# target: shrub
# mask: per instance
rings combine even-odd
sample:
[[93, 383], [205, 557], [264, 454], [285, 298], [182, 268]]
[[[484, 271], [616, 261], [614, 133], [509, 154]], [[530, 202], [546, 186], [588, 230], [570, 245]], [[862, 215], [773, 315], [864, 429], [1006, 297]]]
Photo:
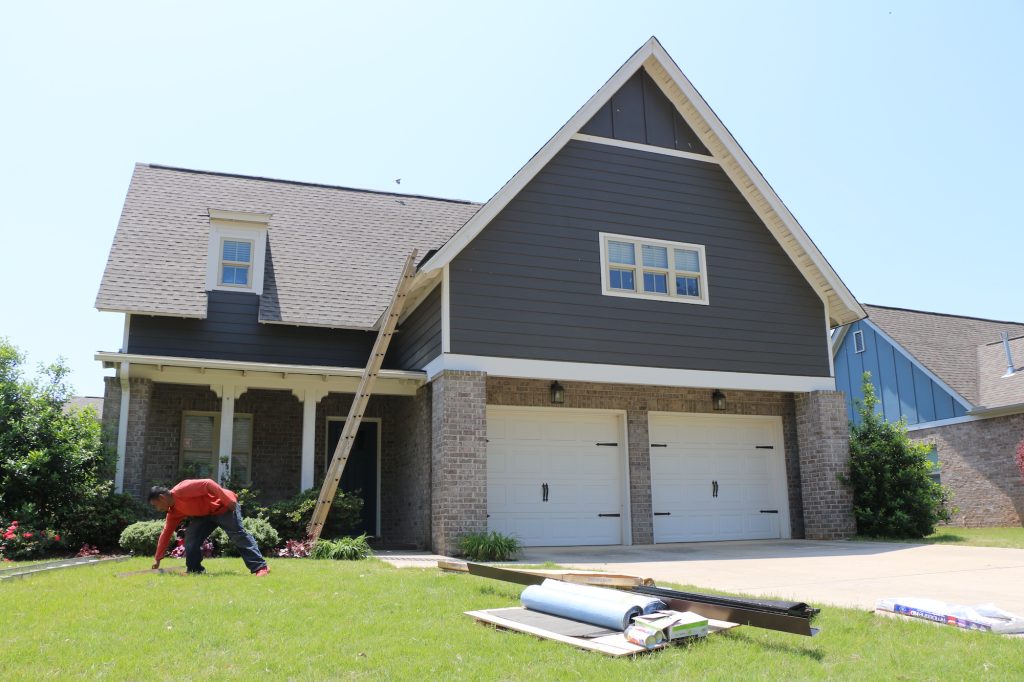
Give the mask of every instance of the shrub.
[[850, 476], [844, 479], [852, 487], [858, 534], [875, 537], [900, 538], [920, 538], [933, 533], [936, 524], [951, 519], [950, 490], [928, 478], [933, 465], [927, 460], [931, 446], [912, 442], [908, 437], [905, 421], [890, 423], [874, 410], [879, 401], [874, 392], [869, 373], [863, 375], [864, 400], [857, 404], [862, 423], [851, 426], [850, 461]]
[[[280, 536], [271, 524], [264, 519], [256, 517], [243, 518], [243, 526], [255, 539], [261, 552], [266, 554], [279, 544]], [[239, 556], [238, 550], [225, 531], [218, 526], [210, 536], [210, 540], [213, 544], [217, 552], [226, 556]]]
[[335, 540], [319, 539], [310, 551], [310, 557], [314, 559], [347, 560], [362, 560], [372, 555], [372, 551], [368, 544], [366, 534], [355, 537], [345, 537]]
[[138, 556], [151, 556], [155, 554], [160, 535], [164, 525], [164, 521], [139, 521], [130, 525], [122, 531], [119, 540], [119, 545], [124, 549]]
[[[312, 513], [319, 496], [319, 489], [312, 488], [290, 498], [273, 504], [266, 511], [268, 521], [277, 529], [283, 537], [291, 539], [303, 539], [307, 536], [306, 529], [312, 517]], [[339, 490], [335, 497], [322, 534], [332, 537], [344, 535], [358, 525], [361, 520], [363, 501], [357, 493], [346, 493]]]
[[73, 392], [66, 380], [69, 370], [61, 360], [43, 368], [40, 379], [26, 380], [23, 375], [24, 356], [5, 339], [0, 338], [0, 516], [19, 519], [24, 524], [44, 528], [72, 529], [81, 519], [81, 509], [108, 493], [114, 462], [113, 453], [101, 445], [101, 428], [93, 409], [64, 411]]
[[10, 560], [23, 560], [36, 559], [47, 555], [58, 549], [62, 540], [61, 535], [51, 530], [42, 530], [23, 525], [16, 520], [7, 523], [0, 521], [0, 528], [5, 528], [0, 538], [0, 557]]
[[116, 549], [122, 531], [128, 526], [149, 516], [131, 495], [107, 493], [82, 504], [79, 508], [77, 521], [68, 528], [67, 535], [69, 545], [74, 546], [87, 543], [108, 550]]
[[473, 561], [507, 561], [520, 551], [521, 547], [519, 541], [515, 538], [495, 531], [466, 534], [459, 539], [459, 549], [466, 558]]

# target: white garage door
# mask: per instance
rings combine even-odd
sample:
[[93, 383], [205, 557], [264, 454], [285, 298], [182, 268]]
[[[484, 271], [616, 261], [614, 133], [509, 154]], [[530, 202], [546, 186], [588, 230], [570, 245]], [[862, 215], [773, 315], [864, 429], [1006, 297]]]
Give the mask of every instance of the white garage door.
[[623, 479], [625, 445], [621, 418], [618, 414], [567, 409], [487, 407], [488, 438], [487, 476], [488, 480], [488, 525], [490, 529], [515, 536], [526, 546], [592, 545], [621, 544], [626, 513], [624, 508]]
[[649, 418], [655, 542], [673, 542], [781, 538], [790, 536], [790, 527], [781, 421], [778, 417], [652, 413]]

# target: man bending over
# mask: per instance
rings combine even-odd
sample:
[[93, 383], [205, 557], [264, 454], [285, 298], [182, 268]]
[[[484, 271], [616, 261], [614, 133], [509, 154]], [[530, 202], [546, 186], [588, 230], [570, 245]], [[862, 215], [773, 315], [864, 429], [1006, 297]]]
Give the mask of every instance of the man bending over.
[[154, 486], [148, 496], [148, 503], [158, 511], [167, 513], [165, 523], [158, 544], [152, 569], [158, 569], [173, 534], [184, 518], [190, 518], [184, 542], [187, 573], [204, 573], [202, 562], [202, 544], [218, 526], [224, 529], [239, 551], [243, 560], [250, 572], [259, 577], [267, 575], [269, 570], [254, 538], [243, 526], [240, 507], [235, 494], [209, 479], [183, 480], [170, 490], [161, 486]]

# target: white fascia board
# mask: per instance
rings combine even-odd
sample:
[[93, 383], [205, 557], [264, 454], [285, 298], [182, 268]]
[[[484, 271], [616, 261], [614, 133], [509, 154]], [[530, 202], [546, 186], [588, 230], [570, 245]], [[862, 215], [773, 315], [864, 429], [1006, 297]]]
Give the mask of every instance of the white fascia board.
[[1024, 413], [1024, 403], [991, 408], [979, 408], [971, 411], [964, 416], [916, 424], [907, 426], [908, 433], [934, 428], [938, 428], [953, 425], [984, 420], [1017, 414]]
[[868, 318], [861, 321], [873, 330], [882, 338], [890, 344], [924, 374], [952, 396], [968, 411], [972, 410], [976, 407], [968, 401], [956, 391], [949, 386], [941, 379], [926, 367], [900, 344], [894, 339], [887, 334], [877, 325]]
[[483, 229], [544, 167], [597, 112], [611, 97], [643, 64], [650, 55], [657, 42], [653, 36], [618, 69], [615, 73], [496, 194], [468, 220], [450, 240], [442, 246], [422, 268], [424, 272], [435, 270], [447, 264], [480, 233]]
[[675, 387], [788, 392], [806, 392], [835, 389], [834, 377], [821, 377], [740, 373], [732, 372], [672, 369], [665, 368], [520, 359], [445, 353], [437, 357], [424, 368], [430, 380], [444, 370], [481, 371], [493, 376], [519, 378], [641, 385], [671, 386]]
[[299, 327], [307, 327], [328, 329], [352, 331], [358, 331], [373, 332], [379, 330], [379, 316], [377, 322], [372, 326], [325, 324], [301, 322], [295, 322], [284, 320], [270, 320], [258, 319], [259, 324]]
[[95, 306], [96, 310], [103, 312], [121, 313], [126, 315], [147, 316], [171, 317], [183, 319], [206, 319], [206, 315], [189, 315], [174, 311], [152, 310], [146, 311], [124, 308], [118, 308]]

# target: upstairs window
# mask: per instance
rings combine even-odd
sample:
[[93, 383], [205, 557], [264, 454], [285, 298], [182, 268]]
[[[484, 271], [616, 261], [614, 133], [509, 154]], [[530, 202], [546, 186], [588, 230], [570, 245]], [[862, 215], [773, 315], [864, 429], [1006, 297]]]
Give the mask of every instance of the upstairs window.
[[855, 353], [861, 353], [865, 352], [866, 348], [864, 338], [863, 331], [859, 330], [854, 332], [853, 336], [854, 342]]
[[705, 251], [703, 245], [698, 245], [609, 234], [601, 234], [601, 241], [603, 294], [607, 295], [704, 304], [709, 302], [707, 283]]
[[253, 241], [246, 241], [223, 239], [221, 249], [220, 284], [226, 286], [236, 286], [248, 288], [252, 285], [250, 276], [252, 260]]

